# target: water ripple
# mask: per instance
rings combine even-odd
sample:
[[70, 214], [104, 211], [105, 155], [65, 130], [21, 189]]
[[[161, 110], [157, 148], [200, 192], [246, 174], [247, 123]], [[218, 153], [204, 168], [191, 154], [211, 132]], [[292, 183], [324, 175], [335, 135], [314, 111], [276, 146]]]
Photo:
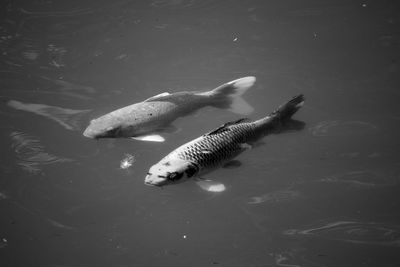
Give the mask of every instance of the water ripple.
[[151, 2], [151, 6], [158, 8], [182, 9], [195, 9], [207, 7], [215, 7], [220, 4], [219, 1], [211, 0], [154, 0]]
[[265, 202], [269, 203], [284, 202], [293, 200], [298, 198], [301, 197], [301, 193], [297, 191], [287, 190], [280, 190], [272, 192], [259, 196], [255, 196], [250, 199], [253, 199], [247, 203], [250, 204], [259, 204]]
[[69, 162], [73, 161], [72, 159], [64, 158], [59, 157], [46, 152], [43, 146], [40, 141], [36, 138], [22, 132], [15, 131], [10, 134], [12, 141], [12, 147], [14, 150], [18, 159], [19, 159], [18, 164], [22, 169], [31, 173], [37, 173], [41, 171], [41, 166], [56, 163]]
[[30, 11], [23, 8], [19, 8], [20, 12], [24, 14], [36, 17], [59, 17], [72, 16], [85, 15], [90, 14], [95, 12], [95, 10], [93, 9], [79, 9], [67, 11], [52, 11], [48, 12], [36, 11]]
[[362, 121], [341, 121], [335, 120], [337, 121], [323, 121], [314, 126], [308, 129], [312, 135], [317, 136], [340, 136], [357, 135], [370, 133], [375, 132], [379, 129], [377, 126], [371, 123]]
[[[49, 43], [48, 40], [52, 37], [60, 42], [60, 29], [69, 33], [73, 31], [68, 28], [59, 26], [57, 22], [62, 19], [69, 19], [67, 26], [76, 26], [77, 18], [97, 12], [100, 8], [92, 9], [77, 9], [62, 11], [32, 11], [19, 7], [18, 4], [10, 4], [8, 8], [5, 12], [3, 22], [0, 26], [0, 52], [4, 60], [2, 62], [12, 67], [16, 67], [20, 68], [26, 65], [39, 64], [41, 68], [47, 68], [48, 65], [59, 68], [65, 66], [64, 58], [68, 51], [64, 46]], [[52, 31], [45, 37], [37, 38], [37, 36], [48, 30]], [[60, 28], [54, 28], [56, 24]], [[52, 33], [53, 31], [56, 31], [53, 36]], [[52, 21], [49, 23], [50, 18]]]
[[358, 171], [351, 171], [328, 176], [319, 180], [320, 182], [329, 183], [339, 183], [348, 184], [352, 186], [359, 187], [364, 187], [387, 186], [391, 186], [397, 184], [397, 176], [395, 175], [382, 174], [367, 170], [362, 170]]
[[325, 239], [358, 244], [392, 246], [400, 246], [400, 225], [392, 225], [384, 223], [370, 222], [344, 221], [338, 221], [320, 225], [307, 229], [287, 229], [283, 234], [292, 236], [296, 235], [305, 236], [313, 236], [320, 237]]
[[66, 48], [57, 46], [53, 44], [49, 44], [47, 48], [47, 50], [50, 56], [50, 62], [49, 64], [55, 67], [59, 68], [65, 66], [63, 58], [64, 56], [67, 52]]

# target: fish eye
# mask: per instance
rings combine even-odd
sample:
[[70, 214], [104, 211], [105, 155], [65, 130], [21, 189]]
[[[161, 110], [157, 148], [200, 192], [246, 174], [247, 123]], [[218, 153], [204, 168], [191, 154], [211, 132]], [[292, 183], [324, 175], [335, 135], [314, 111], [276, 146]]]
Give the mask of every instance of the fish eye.
[[109, 126], [106, 130], [106, 132], [110, 135], [117, 135], [119, 131], [119, 127], [114, 128], [110, 127]]
[[174, 180], [179, 180], [181, 177], [182, 179], [183, 173], [173, 172], [171, 174], [170, 172], [167, 176], [167, 179], [169, 180], [176, 181]]

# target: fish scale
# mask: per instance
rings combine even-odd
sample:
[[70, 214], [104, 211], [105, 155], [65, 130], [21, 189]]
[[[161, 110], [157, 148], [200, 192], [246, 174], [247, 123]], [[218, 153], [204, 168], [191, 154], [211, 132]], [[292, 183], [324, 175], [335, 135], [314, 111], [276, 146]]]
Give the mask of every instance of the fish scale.
[[206, 134], [178, 148], [165, 158], [172, 158], [176, 157], [180, 159], [189, 161], [196, 164], [201, 169], [218, 166], [225, 161], [233, 158], [243, 150], [243, 146], [254, 134], [256, 126], [254, 122], [241, 123], [226, 127], [221, 133], [212, 133]]

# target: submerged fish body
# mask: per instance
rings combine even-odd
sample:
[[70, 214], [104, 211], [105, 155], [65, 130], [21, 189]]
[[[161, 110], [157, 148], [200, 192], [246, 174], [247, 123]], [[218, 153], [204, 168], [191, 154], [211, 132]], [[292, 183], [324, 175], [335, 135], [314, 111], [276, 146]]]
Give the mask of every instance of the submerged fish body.
[[11, 100], [7, 102], [8, 106], [13, 108], [19, 110], [30, 112], [42, 116], [47, 117], [47, 118], [56, 122], [68, 130], [74, 131], [79, 129], [79, 122], [83, 115], [89, 112], [91, 110], [78, 110], [46, 105], [45, 104], [25, 103], [15, 100]]
[[245, 77], [230, 82], [220, 86], [213, 90], [205, 92], [191, 92], [163, 93], [152, 97], [142, 102], [130, 105], [116, 110], [91, 121], [89, 125], [84, 132], [83, 135], [90, 138], [101, 138], [132, 137], [140, 140], [141, 138], [167, 129], [172, 127], [170, 124], [176, 119], [180, 117], [185, 116], [197, 110], [206, 106], [213, 106], [219, 108], [227, 108], [234, 112], [248, 114], [253, 110], [240, 96], [253, 85], [255, 81], [255, 77]]
[[277, 130], [281, 124], [289, 120], [294, 113], [303, 105], [304, 99], [301, 94], [280, 107], [268, 116], [255, 121], [249, 121], [245, 119], [227, 123], [218, 128], [191, 141], [179, 147], [166, 156], [156, 164], [151, 167], [145, 179], [145, 184], [159, 186], [183, 182], [196, 176], [199, 177], [220, 167], [225, 163], [229, 162], [264, 136]]

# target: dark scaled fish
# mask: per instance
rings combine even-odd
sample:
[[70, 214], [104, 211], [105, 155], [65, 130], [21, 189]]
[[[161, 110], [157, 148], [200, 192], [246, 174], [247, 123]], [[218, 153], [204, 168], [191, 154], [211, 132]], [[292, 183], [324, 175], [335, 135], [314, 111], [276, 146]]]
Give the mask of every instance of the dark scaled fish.
[[248, 76], [229, 82], [218, 87], [213, 90], [205, 92], [191, 92], [187, 91], [172, 93], [164, 93], [154, 96], [139, 103], [133, 104], [111, 112], [91, 121], [89, 125], [84, 132], [83, 135], [90, 138], [106, 138], [131, 137], [138, 140], [162, 142], [165, 139], [158, 133], [172, 128], [171, 123], [178, 118], [188, 115], [201, 108], [208, 106], [212, 106], [218, 108], [228, 109], [235, 113], [244, 114], [250, 114], [254, 109], [240, 96], [247, 91], [255, 82], [255, 77]]
[[[151, 167], [145, 179], [145, 185], [161, 186], [184, 182], [190, 178], [199, 177], [216, 169], [231, 161], [241, 153], [249, 148], [262, 137], [266, 135], [280, 130], [281, 125], [289, 121], [294, 113], [303, 105], [304, 101], [303, 95], [298, 95], [277, 109], [268, 116], [255, 121], [249, 121], [246, 119], [241, 119], [233, 122], [229, 122], [216, 129], [193, 140], [179, 147], [166, 156], [156, 164]], [[197, 179], [198, 184], [204, 189], [210, 191], [222, 191], [225, 189], [224, 185], [213, 181], [201, 179]]]

